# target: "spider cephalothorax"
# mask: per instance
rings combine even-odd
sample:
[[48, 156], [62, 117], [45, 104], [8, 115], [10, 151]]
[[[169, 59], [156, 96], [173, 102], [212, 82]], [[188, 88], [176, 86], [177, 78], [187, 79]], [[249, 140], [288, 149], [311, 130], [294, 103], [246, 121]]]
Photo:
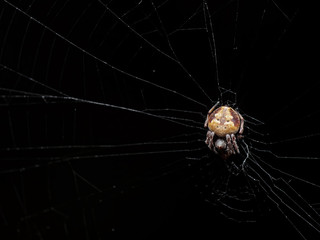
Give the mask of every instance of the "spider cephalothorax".
[[215, 110], [217, 103], [208, 111], [206, 120], [204, 124], [204, 127], [208, 128], [206, 140], [205, 142], [211, 150], [218, 154], [225, 159], [234, 154], [240, 153], [239, 148], [237, 143], [237, 139], [241, 138], [244, 128], [244, 120], [240, 113], [239, 113], [232, 108], [227, 106], [221, 106]]

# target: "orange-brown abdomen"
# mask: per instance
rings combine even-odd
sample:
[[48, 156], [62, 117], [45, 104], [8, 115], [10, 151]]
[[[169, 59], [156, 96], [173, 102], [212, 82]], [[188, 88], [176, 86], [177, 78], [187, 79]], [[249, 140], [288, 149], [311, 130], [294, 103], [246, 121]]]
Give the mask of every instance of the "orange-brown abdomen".
[[237, 112], [233, 109], [231, 107], [221, 106], [215, 110], [209, 115], [208, 122], [208, 128], [218, 136], [220, 137], [224, 137], [228, 134], [234, 134], [238, 132], [239, 130], [241, 121], [239, 116]]

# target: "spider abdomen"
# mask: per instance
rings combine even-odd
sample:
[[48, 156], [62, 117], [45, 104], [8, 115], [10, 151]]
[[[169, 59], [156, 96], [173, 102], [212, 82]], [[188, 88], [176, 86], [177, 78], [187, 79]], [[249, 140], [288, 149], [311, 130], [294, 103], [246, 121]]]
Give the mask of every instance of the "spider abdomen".
[[224, 137], [228, 134], [235, 134], [239, 131], [241, 122], [241, 120], [237, 112], [230, 107], [225, 106], [221, 106], [215, 110], [211, 113], [208, 119], [208, 128], [213, 132], [219, 137]]

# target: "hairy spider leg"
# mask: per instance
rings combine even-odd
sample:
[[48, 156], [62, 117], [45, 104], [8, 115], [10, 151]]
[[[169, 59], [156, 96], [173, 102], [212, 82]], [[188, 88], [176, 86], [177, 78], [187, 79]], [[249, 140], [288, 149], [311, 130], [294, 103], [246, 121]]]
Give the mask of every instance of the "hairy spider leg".
[[238, 113], [239, 116], [241, 121], [239, 133], [241, 135], [243, 133], [244, 129], [244, 119], [240, 113]]
[[231, 134], [231, 137], [232, 143], [234, 147], [234, 148], [239, 155], [240, 153], [240, 152], [239, 148], [237, 144], [236, 138], [234, 134]]
[[214, 132], [208, 131], [207, 132], [207, 137], [205, 143], [208, 145], [209, 149], [213, 150], [213, 149], [215, 150], [213, 146], [213, 144]]
[[231, 154], [235, 154], [235, 151], [232, 143], [231, 138], [229, 134], [227, 134], [226, 137], [227, 143], [229, 150], [231, 153]]
[[219, 103], [219, 101], [208, 111], [205, 123], [204, 124], [205, 129], [208, 125], [208, 120], [210, 115]]

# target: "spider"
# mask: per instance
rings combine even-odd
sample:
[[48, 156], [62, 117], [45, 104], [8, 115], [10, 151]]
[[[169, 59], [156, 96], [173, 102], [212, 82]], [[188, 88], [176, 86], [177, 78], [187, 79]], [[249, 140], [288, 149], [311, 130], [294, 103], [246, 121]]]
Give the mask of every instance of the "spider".
[[215, 109], [219, 102], [218, 102], [208, 111], [206, 120], [203, 126], [208, 129], [205, 142], [208, 146], [213, 151], [224, 159], [228, 158], [228, 157], [237, 153], [240, 154], [239, 148], [236, 140], [242, 138], [242, 134], [244, 129], [244, 120], [241, 114], [230, 107], [226, 106], [220, 106], [219, 108]]

